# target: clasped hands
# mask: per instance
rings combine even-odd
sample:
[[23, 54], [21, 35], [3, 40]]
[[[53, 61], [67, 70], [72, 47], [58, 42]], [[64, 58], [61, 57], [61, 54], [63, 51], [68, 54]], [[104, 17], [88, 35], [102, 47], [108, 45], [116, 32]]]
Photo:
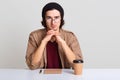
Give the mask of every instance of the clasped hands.
[[56, 41], [57, 43], [61, 43], [65, 41], [60, 37], [60, 33], [57, 31], [52, 30], [48, 30], [44, 39], [42, 39], [46, 42], [51, 41], [52, 42]]

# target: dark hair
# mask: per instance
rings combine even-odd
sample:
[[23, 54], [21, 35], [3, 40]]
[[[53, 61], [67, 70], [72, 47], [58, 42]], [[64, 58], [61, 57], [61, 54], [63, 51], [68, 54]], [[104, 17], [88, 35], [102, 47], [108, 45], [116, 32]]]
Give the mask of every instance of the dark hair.
[[43, 7], [42, 12], [42, 18], [43, 20], [41, 22], [44, 27], [48, 27], [46, 25], [45, 17], [46, 13], [48, 10], [52, 10], [55, 9], [59, 11], [61, 16], [61, 22], [60, 27], [61, 29], [64, 24], [64, 19], [63, 21], [64, 14], [64, 10], [63, 9], [58, 3], [54, 2], [51, 2], [47, 4]]

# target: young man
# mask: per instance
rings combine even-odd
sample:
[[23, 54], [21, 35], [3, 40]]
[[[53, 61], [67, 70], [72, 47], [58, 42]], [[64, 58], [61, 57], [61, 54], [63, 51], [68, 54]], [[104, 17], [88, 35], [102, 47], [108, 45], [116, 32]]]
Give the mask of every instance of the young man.
[[26, 55], [26, 62], [28, 66], [30, 69], [47, 68], [71, 68], [73, 63], [73, 60], [78, 59], [83, 59], [81, 51], [79, 44], [79, 43], [76, 37], [72, 32], [62, 29], [63, 24], [64, 26], [64, 21], [63, 19], [64, 15], [64, 11], [62, 7], [57, 3], [53, 2], [47, 4], [43, 7], [42, 14], [42, 22], [41, 22], [44, 27], [43, 29], [36, 30], [30, 33]]

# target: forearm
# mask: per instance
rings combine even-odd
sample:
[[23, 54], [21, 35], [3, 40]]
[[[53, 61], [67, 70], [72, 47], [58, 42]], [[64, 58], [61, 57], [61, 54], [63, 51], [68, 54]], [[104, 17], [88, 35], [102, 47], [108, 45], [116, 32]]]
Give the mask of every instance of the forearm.
[[66, 56], [67, 56], [68, 59], [70, 63], [73, 63], [73, 60], [75, 60], [75, 54], [73, 52], [66, 43], [64, 40], [61, 44]]
[[44, 49], [45, 49], [46, 44], [43, 40], [40, 45], [33, 55], [32, 54], [32, 59], [31, 64], [34, 65], [38, 64], [40, 61], [42, 57]]

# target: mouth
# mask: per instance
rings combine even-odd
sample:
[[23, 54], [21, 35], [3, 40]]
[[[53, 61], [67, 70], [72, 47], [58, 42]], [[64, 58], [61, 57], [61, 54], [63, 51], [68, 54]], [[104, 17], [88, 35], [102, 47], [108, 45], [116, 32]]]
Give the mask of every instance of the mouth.
[[55, 31], [57, 30], [56, 26], [51, 26], [51, 29]]
[[56, 26], [55, 25], [51, 25], [51, 28], [55, 28]]

